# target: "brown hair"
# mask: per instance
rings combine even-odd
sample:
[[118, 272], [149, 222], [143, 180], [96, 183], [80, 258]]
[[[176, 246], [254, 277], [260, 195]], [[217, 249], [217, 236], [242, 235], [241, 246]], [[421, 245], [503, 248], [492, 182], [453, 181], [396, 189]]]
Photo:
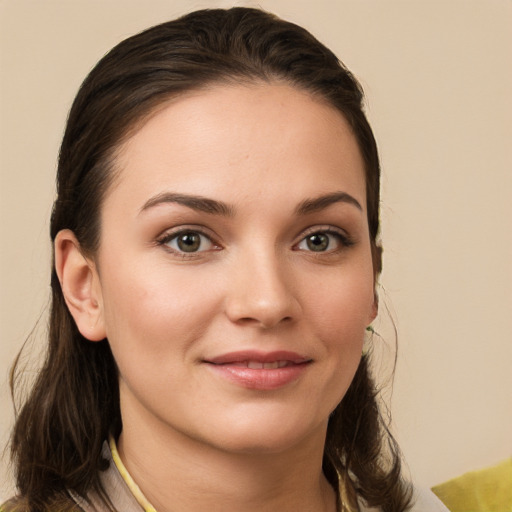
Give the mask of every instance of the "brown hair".
[[[214, 83], [280, 81], [309, 92], [338, 109], [347, 119], [358, 142], [365, 164], [369, 228], [376, 276], [381, 271], [380, 250], [377, 243], [379, 228], [379, 160], [374, 136], [363, 111], [363, 95], [360, 85], [333, 53], [302, 28], [260, 10], [239, 7], [226, 10], [219, 9], [198, 11], [149, 29], [120, 43], [101, 60], [83, 82], [71, 109], [60, 152], [57, 179], [57, 195], [51, 219], [51, 239], [64, 228], [73, 230], [85, 254], [94, 255], [100, 240], [100, 210], [103, 198], [112, 180], [115, 151], [128, 134], [161, 103], [173, 96]], [[47, 355], [34, 387], [18, 415], [12, 438], [12, 454], [15, 464], [18, 489], [32, 510], [43, 510], [67, 489], [84, 496], [90, 491], [103, 493], [99, 477], [107, 462], [101, 457], [101, 445], [111, 431], [117, 436], [121, 429], [117, 368], [107, 341], [90, 344], [79, 332], [66, 306], [54, 268], [51, 276], [52, 298]], [[371, 506], [380, 506], [384, 512], [406, 510], [410, 499], [409, 489], [402, 481], [398, 448], [379, 411], [375, 386], [369, 374], [367, 357], [363, 357], [349, 390], [330, 418], [324, 454], [324, 473], [336, 489], [342, 480], [355, 507], [357, 498], [362, 498]], [[11, 382], [13, 387], [18, 373], [14, 367]]]

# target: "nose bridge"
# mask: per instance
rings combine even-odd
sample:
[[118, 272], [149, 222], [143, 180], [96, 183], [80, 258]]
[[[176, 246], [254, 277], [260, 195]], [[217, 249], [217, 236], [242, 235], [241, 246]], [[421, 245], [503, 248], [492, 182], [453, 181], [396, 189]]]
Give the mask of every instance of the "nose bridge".
[[231, 277], [230, 288], [226, 310], [228, 316], [233, 322], [254, 323], [266, 328], [272, 327], [283, 321], [290, 321], [296, 317], [298, 310], [298, 303], [293, 290], [293, 281], [290, 277], [285, 259], [272, 244], [260, 244], [258, 248], [241, 252], [238, 257]]

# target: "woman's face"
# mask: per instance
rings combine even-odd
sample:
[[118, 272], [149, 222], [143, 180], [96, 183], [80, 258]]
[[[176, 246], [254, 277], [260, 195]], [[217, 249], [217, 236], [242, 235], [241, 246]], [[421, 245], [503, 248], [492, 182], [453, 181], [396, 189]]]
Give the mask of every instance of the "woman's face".
[[359, 363], [365, 328], [375, 316], [374, 280], [367, 220], [363, 162], [354, 137], [340, 112], [287, 85], [219, 86], [182, 97], [163, 106], [121, 148], [116, 162], [119, 173], [106, 197], [102, 211], [101, 243], [97, 258], [97, 284], [104, 328], [119, 369], [123, 425], [142, 435], [155, 432], [234, 452], [277, 451], [289, 448], [311, 436], [323, 439], [329, 415], [345, 394]]

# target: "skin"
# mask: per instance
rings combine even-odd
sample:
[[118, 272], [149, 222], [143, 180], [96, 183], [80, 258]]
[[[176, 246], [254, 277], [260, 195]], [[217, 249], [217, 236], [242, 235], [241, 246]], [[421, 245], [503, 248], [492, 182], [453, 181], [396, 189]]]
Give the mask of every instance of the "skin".
[[[323, 476], [321, 465], [328, 416], [345, 395], [360, 360], [365, 329], [375, 317], [374, 280], [367, 220], [364, 169], [358, 146], [345, 119], [338, 111], [303, 92], [281, 84], [247, 86], [218, 86], [173, 100], [162, 107], [119, 148], [116, 164], [119, 173], [102, 206], [100, 248], [93, 260], [83, 257], [72, 232], [60, 232], [56, 242], [56, 261], [66, 300], [81, 332], [92, 341], [108, 339], [119, 368], [123, 430], [118, 443], [121, 458], [147, 498], [160, 512], [205, 510], [256, 511], [287, 510], [335, 511], [335, 495]], [[255, 389], [227, 379], [207, 363], [217, 356], [239, 350], [292, 351], [309, 361], [298, 377], [274, 389]], [[211, 213], [174, 201], [170, 193], [222, 201], [227, 211]], [[184, 253], [175, 235], [185, 228], [199, 245], [196, 251]], [[330, 196], [332, 201], [306, 212], [297, 212], [306, 201]]]

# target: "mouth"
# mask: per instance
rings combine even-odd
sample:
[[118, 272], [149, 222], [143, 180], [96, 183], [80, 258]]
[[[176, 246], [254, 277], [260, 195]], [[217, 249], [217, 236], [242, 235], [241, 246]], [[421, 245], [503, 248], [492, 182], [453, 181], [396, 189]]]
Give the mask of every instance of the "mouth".
[[258, 390], [274, 390], [285, 386], [299, 379], [313, 361], [312, 359], [293, 352], [278, 351], [266, 353], [254, 351], [244, 351], [225, 354], [203, 361], [215, 374], [228, 381], [244, 388]]
[[[242, 351], [232, 352], [206, 359], [205, 362], [218, 365], [227, 364], [239, 364], [244, 365], [248, 364], [261, 365], [261, 369], [266, 365], [278, 365], [272, 368], [296, 364], [300, 364], [312, 361], [312, 359], [294, 352], [286, 351], [282, 351], [262, 352], [254, 350], [246, 350]], [[260, 366], [255, 367], [260, 369]]]
[[243, 367], [253, 369], [273, 369], [282, 368], [296, 364], [298, 364], [287, 360], [281, 360], [270, 362], [263, 362], [255, 360], [247, 360], [249, 361], [244, 361], [228, 363], [221, 363], [224, 364], [230, 364], [236, 367]]

